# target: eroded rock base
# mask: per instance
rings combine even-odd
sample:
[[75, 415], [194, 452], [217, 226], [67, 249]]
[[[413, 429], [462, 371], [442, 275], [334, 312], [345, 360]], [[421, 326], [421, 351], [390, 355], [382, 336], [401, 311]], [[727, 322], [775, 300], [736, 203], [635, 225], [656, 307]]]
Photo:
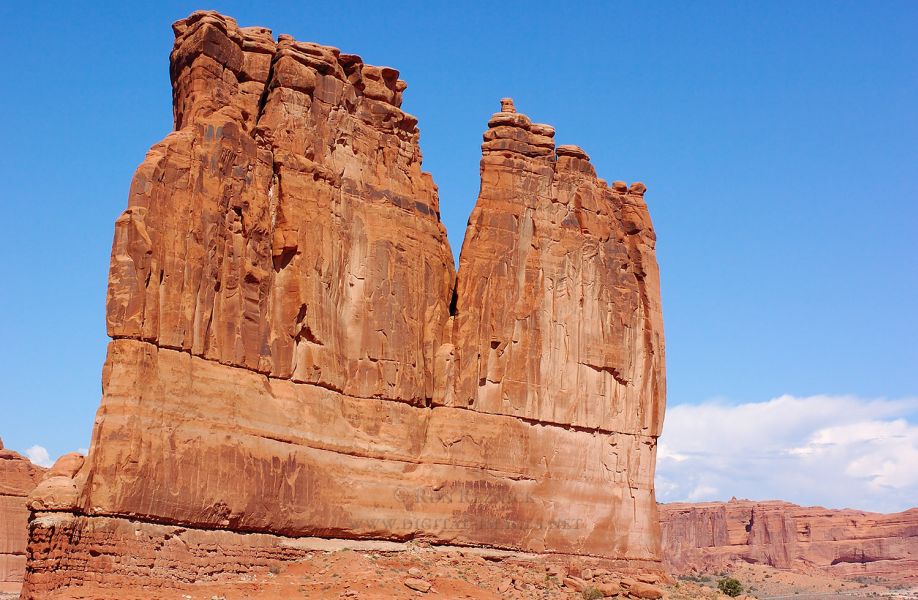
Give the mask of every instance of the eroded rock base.
[[[482, 548], [464, 548], [412, 543], [301, 538], [177, 527], [110, 517], [88, 517], [65, 513], [38, 513], [31, 523], [30, 563], [22, 599], [142, 599], [177, 598], [184, 592], [194, 597], [257, 598], [415, 598], [420, 594], [434, 593], [439, 597], [504, 598], [582, 597], [583, 588], [594, 587], [628, 598], [628, 585], [638, 591], [665, 583], [659, 564], [651, 561], [614, 561], [567, 555], [539, 555]], [[427, 593], [405, 584], [406, 580], [416, 580], [416, 586], [430, 585]]]

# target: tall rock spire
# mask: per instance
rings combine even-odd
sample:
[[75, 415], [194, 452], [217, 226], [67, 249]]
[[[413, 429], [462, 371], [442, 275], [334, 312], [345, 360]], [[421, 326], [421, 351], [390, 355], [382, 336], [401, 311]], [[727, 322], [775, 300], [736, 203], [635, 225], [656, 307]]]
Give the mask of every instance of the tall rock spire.
[[501, 101], [502, 111], [492, 116], [482, 144], [481, 191], [470, 221], [461, 253], [456, 307], [458, 380], [451, 404], [469, 406], [484, 412], [517, 416], [528, 420], [646, 436], [660, 435], [665, 395], [664, 350], [658, 271], [654, 255], [655, 238], [643, 198], [644, 184], [634, 184], [630, 190], [610, 186], [597, 177], [586, 153], [575, 145], [554, 146], [554, 128], [533, 123], [506, 98]]

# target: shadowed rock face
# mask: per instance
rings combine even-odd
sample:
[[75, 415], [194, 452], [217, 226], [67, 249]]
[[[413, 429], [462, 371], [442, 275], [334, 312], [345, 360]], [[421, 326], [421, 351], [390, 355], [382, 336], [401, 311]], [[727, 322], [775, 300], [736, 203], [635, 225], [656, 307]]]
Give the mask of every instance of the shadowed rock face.
[[664, 562], [673, 573], [710, 572], [722, 569], [735, 562], [762, 564], [802, 573], [820, 572], [843, 578], [853, 579], [858, 577], [879, 578], [896, 583], [918, 583], [918, 508], [894, 514], [881, 514], [850, 510], [833, 510], [816, 507], [803, 507], [784, 502], [731, 501], [727, 503], [660, 504]]
[[26, 561], [27, 523], [29, 512], [27, 506], [27, 497], [39, 482], [46, 470], [33, 464], [27, 458], [4, 448], [0, 439], [0, 592], [18, 591], [23, 579]]
[[[275, 536], [406, 540], [600, 557], [651, 565], [659, 564], [659, 533], [653, 489], [654, 462], [665, 397], [663, 335], [653, 231], [643, 199], [644, 185], [605, 184], [577, 146], [555, 146], [551, 126], [534, 124], [505, 98], [484, 135], [481, 192], [465, 238], [457, 277], [431, 176], [422, 171], [416, 119], [399, 108], [406, 85], [393, 68], [365, 65], [359, 57], [257, 28], [243, 28], [217, 13], [199, 12], [175, 24], [176, 40], [171, 60], [176, 130], [151, 149], [132, 182], [127, 209], [116, 222], [107, 303], [109, 350], [103, 374], [104, 394], [86, 464], [72, 474], [73, 502], [35, 497], [28, 593], [37, 595], [84, 578], [77, 566], [100, 557], [101, 580], [120, 586], [139, 565], [128, 518], [140, 532], [148, 523], [179, 525], [207, 533], [250, 532]], [[197, 562], [174, 557], [162, 577], [206, 577]], [[240, 561], [263, 552], [247, 545]]]

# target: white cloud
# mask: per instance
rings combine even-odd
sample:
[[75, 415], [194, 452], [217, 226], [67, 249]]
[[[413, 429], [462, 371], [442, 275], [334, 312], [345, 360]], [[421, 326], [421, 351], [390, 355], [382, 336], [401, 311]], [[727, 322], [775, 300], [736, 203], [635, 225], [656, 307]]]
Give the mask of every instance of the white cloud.
[[718, 491], [716, 488], [702, 484], [698, 484], [693, 490], [688, 493], [687, 499], [691, 501], [705, 501], [716, 497]]
[[39, 445], [34, 445], [25, 450], [25, 454], [32, 463], [44, 467], [49, 468], [54, 464], [50, 457], [47, 449]]
[[658, 460], [672, 460], [676, 462], [682, 462], [690, 458], [686, 455], [673, 452], [666, 444], [661, 442], [658, 446], [657, 457]]
[[895, 512], [914, 506], [918, 498], [918, 428], [914, 418], [918, 413], [918, 399], [872, 400], [848, 396], [821, 396], [803, 397], [783, 396], [768, 401], [733, 405], [721, 402], [677, 405], [668, 409], [658, 452], [657, 490], [660, 501], [728, 500], [731, 496], [755, 499], [781, 499], [801, 504]]

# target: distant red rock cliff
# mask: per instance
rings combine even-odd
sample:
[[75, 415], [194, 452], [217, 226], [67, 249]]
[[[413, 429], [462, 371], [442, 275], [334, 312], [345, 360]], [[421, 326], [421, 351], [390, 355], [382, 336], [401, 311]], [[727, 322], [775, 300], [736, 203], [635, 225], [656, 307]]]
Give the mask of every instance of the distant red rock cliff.
[[861, 577], [878, 578], [897, 583], [918, 583], [918, 508], [892, 514], [882, 514], [851, 510], [833, 510], [816, 507], [804, 507], [781, 501], [756, 502], [745, 501], [662, 504], [660, 508], [664, 562], [674, 574], [719, 570], [737, 562], [764, 564], [782, 569], [805, 573], [819, 572], [847, 579]]
[[33, 464], [26, 458], [13, 451], [5, 450], [0, 439], [0, 591], [17, 591], [22, 582], [26, 561], [26, 547], [28, 534], [27, 523], [29, 512], [27, 508], [27, 497], [45, 473], [45, 469]]

